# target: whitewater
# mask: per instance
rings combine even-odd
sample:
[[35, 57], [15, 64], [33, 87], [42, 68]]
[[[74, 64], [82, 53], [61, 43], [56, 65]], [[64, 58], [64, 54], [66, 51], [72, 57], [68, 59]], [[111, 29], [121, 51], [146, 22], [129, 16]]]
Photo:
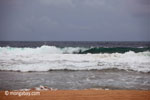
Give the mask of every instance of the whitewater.
[[[150, 72], [150, 51], [144, 50], [145, 51], [140, 52], [136, 52], [132, 49], [122, 53], [118, 52], [112, 52], [114, 53], [107, 52], [103, 52], [93, 53], [89, 52], [94, 48], [76, 47], [69, 47], [59, 48], [55, 46], [50, 46], [42, 45], [44, 46], [34, 48], [30, 48], [24, 47], [25, 48], [5, 47], [0, 47], [0, 70], [3, 71], [18, 71], [22, 72], [39, 71], [63, 70], [109, 70], [113, 69], [129, 71], [143, 72], [146, 73]], [[110, 51], [108, 47], [107, 49]], [[101, 50], [103, 49], [99, 49], [97, 50]], [[141, 49], [143, 50], [141, 47], [140, 51]]]

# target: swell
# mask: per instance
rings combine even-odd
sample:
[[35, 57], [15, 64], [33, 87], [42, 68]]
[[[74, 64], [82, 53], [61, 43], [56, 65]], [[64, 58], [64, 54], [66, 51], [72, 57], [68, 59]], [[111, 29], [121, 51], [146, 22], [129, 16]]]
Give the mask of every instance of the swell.
[[85, 54], [90, 53], [94, 54], [99, 53], [123, 53], [131, 51], [135, 52], [135, 53], [147, 51], [150, 51], [150, 48], [149, 47], [145, 48], [133, 48], [129, 47], [131, 48], [127, 47], [122, 47], [108, 48], [99, 47], [95, 48], [91, 48], [82, 52], [78, 52], [81, 54]]

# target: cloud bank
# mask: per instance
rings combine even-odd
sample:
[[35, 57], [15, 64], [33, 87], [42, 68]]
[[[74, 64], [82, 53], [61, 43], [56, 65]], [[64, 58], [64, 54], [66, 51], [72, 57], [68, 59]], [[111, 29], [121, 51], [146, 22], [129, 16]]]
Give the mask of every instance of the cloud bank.
[[0, 19], [1, 23], [0, 24], [0, 40], [22, 40], [31, 41], [29, 40], [37, 41], [35, 40], [42, 41], [60, 41], [58, 40], [68, 41], [72, 40], [77, 41], [150, 41], [150, 28], [149, 30], [150, 22], [149, 20], [150, 16], [150, 0], [0, 0], [0, 15], [1, 13]]

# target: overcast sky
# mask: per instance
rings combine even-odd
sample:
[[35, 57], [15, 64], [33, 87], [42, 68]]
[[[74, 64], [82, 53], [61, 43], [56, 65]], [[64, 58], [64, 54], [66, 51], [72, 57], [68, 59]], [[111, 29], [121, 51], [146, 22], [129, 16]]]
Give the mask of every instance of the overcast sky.
[[150, 0], [0, 0], [0, 41], [6, 40], [12, 41], [150, 41]]

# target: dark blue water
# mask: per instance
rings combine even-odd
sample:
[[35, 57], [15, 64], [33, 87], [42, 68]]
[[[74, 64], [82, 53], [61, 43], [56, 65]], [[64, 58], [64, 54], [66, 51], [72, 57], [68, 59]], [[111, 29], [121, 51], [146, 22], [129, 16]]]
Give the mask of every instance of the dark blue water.
[[116, 42], [118, 41], [114, 42], [98, 42], [82, 41], [0, 41], [0, 47], [4, 47], [8, 46], [13, 47], [39, 47], [43, 45], [53, 46], [62, 47], [150, 47], [150, 42]]

